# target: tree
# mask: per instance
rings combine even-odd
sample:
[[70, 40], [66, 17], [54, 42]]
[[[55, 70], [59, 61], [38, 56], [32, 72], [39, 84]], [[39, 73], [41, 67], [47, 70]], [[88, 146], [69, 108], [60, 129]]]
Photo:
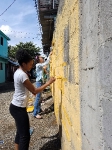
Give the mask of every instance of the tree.
[[8, 46], [8, 56], [15, 59], [15, 55], [17, 50], [22, 49], [27, 51], [32, 57], [33, 58], [35, 58], [36, 54], [40, 52], [40, 48], [39, 47], [35, 47], [37, 46], [35, 45], [31, 42], [27, 42], [25, 43], [21, 42], [15, 46]]

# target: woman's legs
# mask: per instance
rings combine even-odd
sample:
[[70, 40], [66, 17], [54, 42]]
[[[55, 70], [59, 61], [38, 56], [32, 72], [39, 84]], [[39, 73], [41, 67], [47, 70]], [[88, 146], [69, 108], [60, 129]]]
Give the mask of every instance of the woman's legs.
[[[38, 93], [36, 96], [35, 102], [34, 105], [34, 110], [33, 114], [36, 118], [37, 114], [41, 113], [40, 112], [40, 103], [41, 93]], [[36, 86], [37, 88], [41, 86], [43, 84], [40, 82], [36, 82]]]
[[29, 120], [28, 115], [26, 111], [26, 108], [22, 108], [15, 106], [11, 104], [10, 107], [10, 112], [13, 117], [15, 120], [16, 125], [17, 129], [16, 137], [15, 138], [15, 150], [19, 148], [19, 150], [28, 150], [29, 146], [30, 138], [29, 128], [30, 128], [29, 124]]

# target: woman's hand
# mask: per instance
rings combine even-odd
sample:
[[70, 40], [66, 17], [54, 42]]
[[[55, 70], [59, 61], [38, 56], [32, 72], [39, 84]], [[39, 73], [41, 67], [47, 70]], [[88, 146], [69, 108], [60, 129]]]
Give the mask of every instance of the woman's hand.
[[53, 77], [51, 77], [47, 83], [49, 85], [53, 83], [53, 81], [54, 83], [56, 79]]

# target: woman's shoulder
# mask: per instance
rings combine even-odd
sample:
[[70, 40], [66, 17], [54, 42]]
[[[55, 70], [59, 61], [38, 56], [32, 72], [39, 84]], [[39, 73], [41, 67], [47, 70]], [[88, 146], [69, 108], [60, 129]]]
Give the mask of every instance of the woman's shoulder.
[[27, 75], [23, 70], [19, 69], [18, 68], [14, 74], [16, 76], [17, 75], [18, 76], [19, 74], [20, 78], [22, 76], [27, 76]]

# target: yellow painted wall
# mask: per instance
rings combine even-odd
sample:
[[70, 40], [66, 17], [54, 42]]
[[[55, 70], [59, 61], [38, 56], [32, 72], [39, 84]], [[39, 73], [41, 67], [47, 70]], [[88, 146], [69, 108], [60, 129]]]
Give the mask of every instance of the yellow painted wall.
[[56, 77], [56, 81], [52, 87], [52, 91], [54, 99], [55, 109], [55, 113], [58, 125], [59, 125], [59, 129], [62, 130], [62, 150], [81, 150], [81, 146], [82, 141], [81, 136], [80, 112], [80, 102], [79, 81], [79, 47], [80, 39], [79, 34], [80, 36], [79, 15], [79, 0], [61, 0], [63, 1], [63, 5], [60, 4], [59, 10], [56, 23], [56, 28], [54, 33], [53, 42], [52, 40], [53, 53], [51, 61], [51, 75]]

